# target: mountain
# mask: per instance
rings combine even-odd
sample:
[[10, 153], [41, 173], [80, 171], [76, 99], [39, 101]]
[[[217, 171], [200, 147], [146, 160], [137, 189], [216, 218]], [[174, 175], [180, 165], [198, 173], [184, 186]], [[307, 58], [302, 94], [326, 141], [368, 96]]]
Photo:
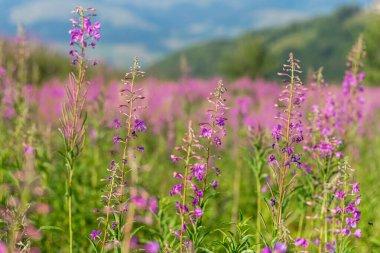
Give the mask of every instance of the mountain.
[[339, 81], [345, 68], [346, 56], [359, 34], [364, 31], [367, 25], [372, 19], [372, 14], [357, 7], [343, 7], [332, 14], [294, 23], [277, 28], [269, 28], [250, 32], [233, 39], [222, 39], [196, 45], [176, 52], [151, 66], [147, 72], [162, 79], [172, 79], [181, 76], [180, 65], [181, 58], [186, 60], [191, 70], [190, 75], [200, 77], [208, 77], [220, 75], [231, 78], [237, 78], [243, 75], [253, 77], [274, 78], [291, 51], [301, 60], [305, 77], [311, 70], [315, 70], [324, 65], [324, 74], [328, 81]]
[[344, 4], [354, 4], [364, 7], [372, 0], [316, 0], [310, 1], [288, 0], [240, 0], [236, 1], [226, 0], [204, 0], [200, 1], [188, 0], [162, 0], [158, 1], [146, 0], [72, 0], [68, 1], [56, 0], [0, 0], [0, 35], [8, 37], [14, 37], [17, 31], [17, 24], [23, 24], [31, 38], [67, 54], [69, 36], [67, 32], [70, 27], [68, 19], [72, 16], [71, 11], [77, 5], [91, 6], [96, 8], [98, 13], [97, 19], [102, 22], [102, 39], [94, 53], [98, 57], [103, 59], [107, 64], [127, 69], [135, 55], [139, 55], [144, 67], [172, 53], [196, 43], [217, 38], [224, 39], [233, 38], [249, 30], [272, 27], [282, 24], [288, 24], [296, 20], [304, 20], [317, 15], [330, 12]]

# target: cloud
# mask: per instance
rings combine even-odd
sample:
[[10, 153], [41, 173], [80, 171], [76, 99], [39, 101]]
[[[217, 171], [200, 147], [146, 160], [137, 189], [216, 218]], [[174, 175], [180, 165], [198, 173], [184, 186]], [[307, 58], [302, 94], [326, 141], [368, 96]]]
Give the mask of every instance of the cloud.
[[169, 9], [181, 4], [190, 4], [201, 7], [206, 7], [213, 3], [218, 2], [218, 0], [186, 0], [127, 0], [129, 1], [121, 0], [103, 0], [106, 2], [120, 4], [129, 4], [135, 6], [152, 9], [156, 10], [157, 9]]
[[[40, 22], [53, 21], [60, 21], [65, 22], [70, 18], [72, 8], [76, 5], [68, 1], [62, 1], [54, 0], [44, 1], [40, 0], [38, 1], [33, 1], [13, 7], [10, 11], [10, 15], [9, 18], [12, 23], [18, 24], [20, 23], [28, 25]], [[104, 3], [93, 4], [98, 9], [98, 13], [103, 21], [107, 21], [112, 25], [118, 27], [135, 27], [146, 30], [155, 30], [156, 26], [153, 24], [146, 21], [132, 12], [123, 8], [119, 8], [115, 6], [109, 6]]]
[[152, 31], [157, 29], [157, 26], [150, 22], [146, 21], [140, 17], [125, 9], [114, 7], [104, 7], [99, 10], [99, 14], [103, 20], [108, 21], [114, 26], [123, 27], [129, 26], [130, 27], [135, 27], [140, 28], [146, 30], [150, 30]]
[[302, 11], [298, 11], [282, 9], [265, 9], [253, 12], [253, 22], [255, 27], [258, 28], [270, 27], [271, 26], [280, 25], [289, 23], [293, 21], [302, 20], [307, 18], [311, 15], [310, 14]]
[[171, 38], [167, 38], [161, 41], [164, 46], [168, 49], [173, 51], [176, 50], [180, 49], [184, 47], [190, 43], [192, 43], [188, 40], [181, 40], [180, 38], [174, 37], [169, 37]]
[[55, 1], [49, 0], [51, 1], [43, 1], [29, 2], [25, 4], [16, 6], [11, 8], [9, 18], [11, 22], [17, 24], [21, 23], [27, 25], [43, 21], [57, 20], [61, 21], [69, 18], [70, 12], [73, 8], [73, 4], [67, 1]]
[[143, 63], [148, 64], [153, 62], [163, 55], [159, 54], [161, 53], [154, 52], [150, 50], [143, 45], [139, 44], [119, 44], [106, 44], [99, 47], [99, 56], [114, 64], [119, 67], [123, 67], [126, 71], [129, 67], [129, 64], [135, 56], [139, 57], [140, 61]]
[[210, 25], [205, 23], [194, 23], [189, 26], [188, 29], [187, 28], [189, 34], [195, 35], [202, 34], [206, 32], [210, 29]]

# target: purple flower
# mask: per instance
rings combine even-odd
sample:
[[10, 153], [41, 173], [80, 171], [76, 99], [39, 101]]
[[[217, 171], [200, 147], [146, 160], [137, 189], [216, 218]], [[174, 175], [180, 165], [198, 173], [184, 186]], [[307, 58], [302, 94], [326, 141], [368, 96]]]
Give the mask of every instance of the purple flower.
[[354, 213], [356, 211], [356, 207], [355, 207], [354, 203], [350, 203], [346, 208], [346, 212], [349, 213]]
[[147, 253], [158, 253], [160, 249], [160, 247], [158, 243], [159, 242], [153, 241], [149, 242], [145, 244], [145, 249]]
[[298, 246], [302, 246], [300, 247], [306, 248], [308, 245], [308, 243], [306, 239], [302, 238], [297, 238], [295, 241], [295, 245]]
[[211, 129], [204, 127], [202, 129], [201, 136], [205, 138], [210, 138], [212, 137], [212, 133]]
[[358, 238], [361, 238], [362, 234], [361, 229], [357, 229], [354, 233], [354, 236]]
[[201, 217], [203, 214], [202, 209], [198, 208], [194, 210], [194, 214], [198, 217]]
[[326, 245], [326, 249], [327, 249], [329, 253], [335, 253], [335, 249], [336, 243], [334, 242], [330, 243], [327, 243]]
[[359, 183], [357, 182], [355, 182], [352, 187], [353, 192], [358, 193], [360, 192], [359, 185]]
[[137, 147], [137, 150], [141, 152], [142, 152], [146, 149], [142, 146], [138, 146], [140, 147]]
[[132, 202], [138, 207], [142, 208], [146, 206], [147, 204], [147, 200], [144, 198], [140, 196], [133, 196], [131, 199]]
[[215, 191], [218, 186], [218, 181], [217, 180], [213, 180], [211, 184], [211, 186], [212, 186]]
[[199, 181], [203, 180], [203, 178], [206, 172], [205, 169], [206, 165], [205, 164], [201, 164], [197, 163], [189, 169], [193, 172], [193, 176], [199, 180]]
[[27, 154], [32, 154], [34, 150], [34, 148], [30, 146], [26, 145], [24, 148], [24, 153]]
[[287, 249], [287, 245], [285, 243], [277, 242], [275, 245], [274, 249], [275, 253], [286, 253]]
[[175, 172], [173, 173], [173, 177], [179, 179], [179, 180], [183, 179], [183, 175], [181, 173]]
[[100, 238], [99, 237], [102, 233], [102, 231], [100, 230], [92, 230], [91, 235], [90, 233], [91, 239], [92, 240], [94, 241], [96, 238]]
[[120, 128], [121, 125], [119, 120], [116, 118], [114, 120], [114, 125], [116, 129]]
[[271, 248], [269, 246], [265, 247], [265, 248], [261, 250], [261, 253], [272, 253]]
[[114, 136], [113, 141], [114, 144], [118, 143], [121, 139], [119, 136]]
[[175, 163], [179, 161], [179, 157], [175, 155], [172, 155], [170, 156], [172, 161]]
[[133, 127], [135, 131], [137, 131], [142, 132], [146, 130], [146, 126], [143, 120], [136, 119], [134, 123], [134, 127]]
[[344, 191], [339, 191], [338, 189], [335, 193], [335, 197], [339, 200], [343, 199], [346, 194]]
[[174, 185], [174, 186], [170, 192], [170, 194], [171, 196], [176, 195], [181, 195], [181, 193], [183, 186], [182, 184], [176, 184], [178, 185]]
[[219, 137], [215, 136], [214, 139], [214, 141], [215, 145], [220, 146], [221, 146], [222, 142], [221, 144], [221, 139]]
[[346, 218], [346, 225], [352, 228], [356, 228], [357, 222], [358, 220], [354, 218]]
[[77, 50], [70, 50], [70, 55], [73, 56], [73, 63], [75, 64], [81, 58], [83, 59], [85, 55], [84, 51], [87, 46], [91, 45], [94, 49], [96, 44], [95, 41], [98, 41], [101, 37], [100, 33], [101, 25], [99, 22], [94, 22], [92, 25], [91, 18], [97, 15], [93, 13], [87, 14], [87, 12], [91, 12], [95, 10], [94, 8], [85, 9], [81, 7], [79, 7], [74, 10], [79, 16], [78, 19], [73, 19], [75, 18], [70, 19], [71, 23], [73, 27], [69, 32], [70, 36], [70, 40], [69, 44], [72, 46], [76, 46], [81, 50], [78, 50], [81, 52], [80, 56]]
[[157, 213], [158, 211], [158, 206], [157, 199], [155, 197], [151, 197], [148, 202], [148, 207], [149, 211], [154, 212], [152, 213]]
[[281, 132], [282, 126], [278, 124], [278, 125], [274, 127], [272, 131], [272, 135], [273, 139], [277, 140], [278, 141], [279, 141], [281, 136]]
[[195, 193], [198, 198], [203, 198], [204, 194], [203, 196], [203, 191], [201, 190], [197, 190]]
[[358, 195], [355, 200], [355, 205], [360, 205], [361, 199], [360, 200], [361, 195]]
[[226, 119], [222, 117], [216, 117], [216, 125], [220, 126], [221, 127], [225, 126], [225, 121]]

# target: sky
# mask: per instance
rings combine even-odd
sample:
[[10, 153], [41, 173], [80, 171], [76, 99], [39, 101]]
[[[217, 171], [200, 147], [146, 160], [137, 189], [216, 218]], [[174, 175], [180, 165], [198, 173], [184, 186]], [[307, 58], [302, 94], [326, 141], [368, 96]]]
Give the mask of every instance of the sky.
[[345, 5], [357, 5], [368, 8], [373, 0], [245, 0], [85, 0], [0, 0], [0, 36], [12, 37], [17, 33], [17, 24], [22, 24], [26, 29], [31, 40], [41, 42], [59, 51], [66, 52], [70, 49], [68, 47], [71, 10], [80, 5], [87, 7], [96, 7], [98, 15], [97, 20], [102, 23], [102, 38], [94, 54], [104, 61], [116, 66], [122, 67], [130, 62], [136, 54], [146, 66], [175, 51], [191, 45], [213, 39], [232, 38], [250, 30], [283, 25], [315, 16], [330, 13], [340, 6]]

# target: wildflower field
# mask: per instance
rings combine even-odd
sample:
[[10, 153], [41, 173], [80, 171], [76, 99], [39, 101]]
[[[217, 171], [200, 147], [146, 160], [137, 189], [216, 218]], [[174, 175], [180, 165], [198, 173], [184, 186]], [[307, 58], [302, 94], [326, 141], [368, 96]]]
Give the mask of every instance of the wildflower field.
[[169, 253], [216, 252], [268, 253], [303, 252], [380, 252], [380, 168], [380, 88], [366, 85], [364, 59], [368, 56], [364, 37], [359, 35], [346, 59], [347, 67], [341, 74], [341, 83], [330, 84], [323, 76], [323, 66], [310, 77], [303, 75], [302, 61], [298, 60], [297, 51], [289, 52], [282, 65], [278, 66], [277, 81], [241, 77], [232, 81], [221, 78], [201, 79], [189, 77], [185, 65], [178, 81], [167, 81], [154, 78], [144, 71], [137, 55], [125, 69], [125, 75], [103, 74], [97, 60], [90, 56], [102, 39], [103, 28], [94, 8], [76, 7], [72, 14], [67, 46], [69, 70], [64, 80], [55, 77], [63, 73], [50, 73], [53, 77], [39, 84], [33, 83], [33, 76], [38, 75], [30, 65], [30, 45], [22, 32], [12, 43], [12, 59], [4, 53], [5, 45], [0, 44], [0, 253], [27, 252], [165, 252]]

